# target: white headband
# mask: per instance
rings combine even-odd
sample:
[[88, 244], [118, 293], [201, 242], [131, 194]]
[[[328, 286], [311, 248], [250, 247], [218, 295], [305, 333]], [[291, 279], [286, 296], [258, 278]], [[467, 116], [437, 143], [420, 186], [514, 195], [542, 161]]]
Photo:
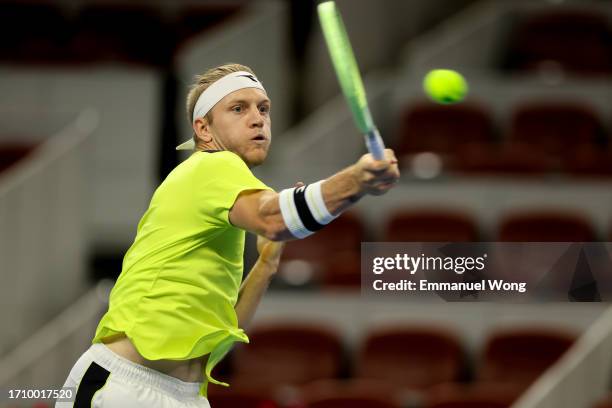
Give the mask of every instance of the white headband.
[[[256, 88], [266, 92], [264, 88], [257, 78], [251, 73], [244, 71], [239, 71], [227, 75], [218, 80], [208, 87], [199, 97], [195, 105], [193, 113], [192, 123], [198, 118], [203, 117], [222, 99], [229, 94], [235, 91], [246, 88]], [[192, 150], [196, 147], [193, 138], [176, 147], [176, 150]]]

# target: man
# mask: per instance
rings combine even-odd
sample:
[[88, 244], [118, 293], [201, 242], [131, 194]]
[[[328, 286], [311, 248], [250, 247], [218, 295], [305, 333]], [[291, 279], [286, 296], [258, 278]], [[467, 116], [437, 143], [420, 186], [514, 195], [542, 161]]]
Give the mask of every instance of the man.
[[[65, 386], [78, 387], [74, 406], [111, 407], [209, 407], [205, 395], [208, 382], [223, 384], [211, 377], [211, 371], [236, 341], [249, 342], [241, 327], [246, 327], [278, 266], [283, 241], [305, 237], [324, 226], [366, 194], [380, 195], [389, 190], [398, 181], [399, 171], [392, 151], [386, 150], [386, 160], [376, 161], [369, 155], [363, 156], [357, 163], [322, 181], [306, 186], [301, 185], [276, 193], [256, 178], [249, 169], [264, 162], [271, 142], [270, 99], [250, 68], [237, 64], [228, 64], [210, 70], [198, 77], [188, 96], [187, 108], [194, 132], [193, 139], [182, 144], [178, 149], [196, 149], [193, 154], [173, 170], [155, 192], [150, 205], [139, 224], [135, 241], [125, 256], [122, 271], [110, 295], [109, 309], [100, 322], [91, 347], [73, 367]], [[245, 230], [258, 235], [259, 258], [241, 286]]]

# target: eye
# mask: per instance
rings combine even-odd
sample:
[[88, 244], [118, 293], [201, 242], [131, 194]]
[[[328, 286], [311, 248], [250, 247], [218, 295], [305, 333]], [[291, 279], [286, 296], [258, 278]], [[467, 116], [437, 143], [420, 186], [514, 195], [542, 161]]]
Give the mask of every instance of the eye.
[[232, 111], [236, 112], [237, 113], [241, 113], [242, 111], [242, 106], [238, 105], [237, 105], [233, 107], [232, 106]]
[[259, 107], [260, 114], [261, 113], [262, 113], [266, 114], [270, 112], [270, 107], [267, 105], [263, 105]]

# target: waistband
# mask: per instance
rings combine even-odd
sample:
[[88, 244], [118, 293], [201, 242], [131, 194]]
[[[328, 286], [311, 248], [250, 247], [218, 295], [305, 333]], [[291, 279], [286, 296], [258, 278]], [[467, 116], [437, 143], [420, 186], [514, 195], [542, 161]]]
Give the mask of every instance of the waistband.
[[179, 399], [183, 398], [195, 398], [199, 396], [199, 391], [202, 384], [198, 382], [185, 382], [147, 367], [137, 364], [118, 355], [101, 343], [97, 343], [91, 345], [87, 352], [91, 354], [95, 362], [114, 375], [159, 389]]

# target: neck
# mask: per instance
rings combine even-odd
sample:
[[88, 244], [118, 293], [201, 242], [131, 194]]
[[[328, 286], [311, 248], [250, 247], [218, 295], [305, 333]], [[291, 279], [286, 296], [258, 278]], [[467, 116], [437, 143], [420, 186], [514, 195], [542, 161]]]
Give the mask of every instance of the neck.
[[198, 143], [196, 149], [199, 150], [203, 151], [208, 150], [226, 150], [221, 146], [213, 139], [209, 142], [202, 142]]

